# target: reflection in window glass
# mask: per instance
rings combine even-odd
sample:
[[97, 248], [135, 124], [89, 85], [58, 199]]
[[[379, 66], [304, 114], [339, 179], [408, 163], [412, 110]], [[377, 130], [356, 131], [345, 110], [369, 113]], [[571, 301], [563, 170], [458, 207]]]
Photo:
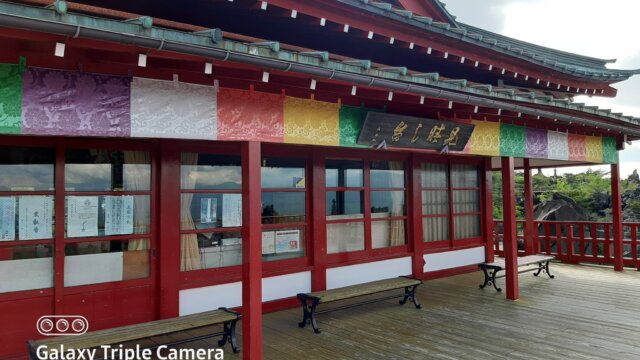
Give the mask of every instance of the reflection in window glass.
[[183, 216], [181, 220], [181, 230], [208, 229], [224, 227], [241, 227], [241, 216], [242, 194], [204, 193], [183, 193], [181, 196], [181, 202], [182, 206], [189, 206], [187, 212], [190, 216]]
[[0, 191], [50, 191], [54, 189], [54, 176], [55, 150], [50, 148], [36, 148], [8, 147], [2, 146], [0, 149], [0, 174]]
[[148, 278], [150, 273], [149, 260], [149, 239], [135, 239], [135, 240], [90, 242], [69, 244], [65, 245], [65, 264], [64, 270], [65, 287], [144, 278]]
[[[329, 254], [336, 253], [364, 250], [364, 223], [361, 221], [357, 222], [335, 223], [327, 223], [327, 251]], [[328, 216], [328, 221], [334, 218], [333, 216]]]
[[263, 229], [262, 234], [262, 255], [263, 261], [268, 261], [281, 260], [301, 257], [305, 255], [305, 233], [303, 228], [283, 228], [271, 230]]
[[65, 209], [66, 227], [66, 238], [139, 234], [148, 234], [150, 230], [150, 195], [132, 195], [114, 196], [102, 195], [100, 196], [67, 196]]
[[404, 163], [400, 161], [375, 161], [371, 163], [370, 178], [371, 188], [404, 188], [405, 182]]
[[447, 164], [441, 163], [423, 163], [421, 166], [421, 183], [422, 187], [427, 188], [448, 188], [448, 168]]
[[125, 151], [101, 149], [67, 149], [66, 153], [65, 176], [65, 190], [71, 191], [150, 191], [151, 177], [150, 153], [139, 151]]
[[0, 282], [0, 293], [25, 290], [49, 288], [53, 287], [53, 245], [20, 245], [22, 246], [0, 247], [0, 275], [3, 279]]
[[355, 160], [327, 160], [325, 173], [326, 181], [326, 187], [363, 187], [363, 162]]
[[455, 233], [456, 239], [462, 239], [475, 237], [479, 237], [481, 233], [480, 219], [480, 215], [464, 215], [460, 216], [456, 216], [454, 219], [455, 225]]
[[423, 241], [428, 242], [434, 241], [447, 240], [450, 238], [449, 229], [449, 217], [436, 217], [424, 218], [422, 219], [423, 229]]
[[371, 224], [372, 228], [372, 248], [382, 248], [402, 245], [406, 244], [406, 235], [405, 220], [375, 220], [383, 214], [372, 214], [372, 220]]
[[242, 185], [241, 160], [239, 156], [218, 155], [189, 153], [183, 153], [181, 157], [181, 189], [186, 190], [240, 190]]
[[265, 224], [291, 223], [296, 222], [304, 222], [305, 220], [306, 207], [305, 202], [305, 192], [262, 192], [262, 223]]
[[326, 215], [359, 215], [358, 217], [363, 217], [364, 201], [364, 196], [362, 191], [328, 191], [326, 194]]
[[374, 213], [380, 214], [380, 216], [401, 216], [405, 215], [405, 196], [404, 191], [371, 191], [371, 212]]
[[286, 188], [304, 189], [306, 187], [305, 170], [305, 159], [275, 158], [263, 158], [261, 172], [261, 183], [263, 189]]
[[[182, 258], [187, 260], [189, 264], [188, 270], [193, 270], [225, 267], [239, 265], [242, 263], [242, 241], [240, 232], [218, 232], [210, 233], [188, 234], [182, 235]], [[197, 240], [197, 248], [189, 245], [194, 236]]]
[[452, 186], [455, 188], [474, 188], [479, 187], [478, 168], [476, 165], [454, 164], [452, 166]]

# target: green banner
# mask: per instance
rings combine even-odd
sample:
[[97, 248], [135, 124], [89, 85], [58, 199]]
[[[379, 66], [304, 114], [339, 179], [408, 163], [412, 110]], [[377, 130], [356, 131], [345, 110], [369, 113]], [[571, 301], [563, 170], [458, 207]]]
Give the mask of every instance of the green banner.
[[3, 89], [0, 92], [0, 134], [19, 134], [21, 130], [22, 96], [23, 82], [23, 64], [24, 60], [21, 60], [21, 64], [0, 64], [0, 89]]
[[356, 144], [365, 119], [368, 112], [371, 111], [380, 111], [362, 107], [343, 106], [340, 107], [339, 116], [339, 138], [340, 146], [355, 147], [367, 147], [367, 146]]
[[500, 131], [500, 155], [502, 156], [517, 157], [522, 158], [526, 157], [526, 134], [525, 127], [521, 126], [505, 124], [501, 124]]
[[616, 147], [616, 139], [612, 137], [603, 137], [602, 140], [603, 156], [602, 163], [614, 164], [618, 163], [618, 153]]

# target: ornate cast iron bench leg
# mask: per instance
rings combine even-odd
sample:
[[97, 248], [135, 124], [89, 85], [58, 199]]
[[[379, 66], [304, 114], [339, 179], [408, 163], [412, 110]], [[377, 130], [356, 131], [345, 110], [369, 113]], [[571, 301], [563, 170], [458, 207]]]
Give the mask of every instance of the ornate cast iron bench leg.
[[413, 286], [405, 287], [404, 290], [404, 295], [403, 299], [398, 302], [402, 305], [404, 305], [407, 301], [408, 300], [414, 303], [414, 305], [417, 309], [421, 309], [421, 305], [418, 300], [415, 293], [418, 286], [419, 285], [415, 285]]
[[237, 320], [232, 320], [234, 321], [224, 323], [224, 334], [222, 339], [217, 342], [220, 347], [224, 346], [227, 342], [231, 344], [232, 349], [234, 353], [238, 353], [240, 350], [237, 343], [236, 332], [236, 326]]
[[485, 266], [480, 266], [480, 267], [483, 271], [485, 277], [484, 282], [484, 283], [478, 286], [482, 289], [484, 288], [488, 285], [492, 285], [495, 289], [497, 291], [501, 293], [502, 289], [497, 287], [496, 282], [496, 274], [499, 270], [500, 269], [493, 268], [489, 268]]
[[[307, 323], [311, 323], [313, 329], [316, 334], [321, 332], [317, 325], [317, 323], [314, 315], [318, 304], [318, 300], [310, 299], [303, 296], [297, 295], [302, 304], [303, 314], [303, 320], [298, 324], [300, 328], [304, 328]], [[311, 302], [309, 305], [309, 301]]]
[[546, 273], [551, 279], [555, 278], [555, 276], [551, 274], [550, 275], [549, 266], [549, 261], [544, 262], [544, 266], [542, 262], [538, 263], [538, 268], [536, 272], [535, 271], [534, 276], [537, 276], [542, 272]]

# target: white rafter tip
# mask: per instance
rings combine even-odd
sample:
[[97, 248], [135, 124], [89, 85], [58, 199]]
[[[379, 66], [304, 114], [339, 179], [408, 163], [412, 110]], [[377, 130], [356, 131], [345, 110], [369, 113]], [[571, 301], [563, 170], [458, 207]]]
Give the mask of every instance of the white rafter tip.
[[260, 10], [266, 10], [268, 6], [268, 5], [267, 1], [262, 1], [261, 4], [260, 8], [262, 9]]
[[264, 71], [262, 77], [262, 82], [267, 83], [269, 82], [269, 74], [270, 76], [269, 72]]
[[213, 68], [213, 64], [209, 62], [206, 62], [205, 64], [204, 73], [211, 76]]
[[395, 41], [395, 38], [394, 37], [390, 37], [389, 42], [389, 44], [393, 45]]
[[310, 88], [311, 90], [315, 90], [316, 89], [317, 81], [316, 79], [311, 79]]
[[374, 33], [373, 31], [369, 31], [367, 37], [369, 39], [373, 39]]
[[357, 86], [353, 85], [355, 86], [352, 86], [351, 93], [352, 96], [355, 96], [357, 92]]
[[431, 55], [430, 54], [432, 53], [432, 49], [430, 46], [427, 50], [427, 54]]
[[147, 61], [147, 56], [148, 55], [140, 53], [138, 57], [138, 66], [141, 67], [146, 67]]
[[426, 97], [422, 96], [420, 98], [420, 104], [424, 104], [425, 100], [425, 98]]
[[325, 18], [321, 18], [320, 21], [320, 26], [325, 26], [326, 24], [326, 20]]
[[391, 90], [388, 95], [388, 101], [392, 101], [393, 100], [393, 96], [394, 94]]
[[478, 113], [479, 108], [480, 107], [476, 106], [474, 108], [474, 113]]
[[452, 109], [453, 105], [453, 103], [454, 102], [450, 101], [448, 103], [448, 109]]
[[54, 54], [57, 57], [63, 57], [65, 56], [65, 52], [66, 44], [61, 42], [56, 42], [56, 44]]
[[447, 59], [449, 55], [448, 51], [447, 53], [446, 51], [444, 54], [444, 59]]
[[297, 14], [298, 14], [297, 10], [293, 9], [292, 8], [291, 14], [291, 18], [295, 18], [293, 19], [297, 18]]
[[412, 49], [413, 50], [415, 45], [412, 41], [409, 45], [409, 49]]

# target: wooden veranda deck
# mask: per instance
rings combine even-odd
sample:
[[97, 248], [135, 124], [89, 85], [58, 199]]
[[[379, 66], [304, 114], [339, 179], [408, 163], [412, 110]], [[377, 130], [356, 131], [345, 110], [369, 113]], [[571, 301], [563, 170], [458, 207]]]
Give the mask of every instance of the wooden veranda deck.
[[[520, 289], [521, 299], [515, 302], [505, 300], [505, 295], [488, 288], [483, 290], [477, 288], [483, 277], [480, 272], [425, 282], [419, 290], [419, 298], [424, 308], [417, 310], [411, 305], [400, 306], [393, 300], [322, 314], [318, 318], [322, 334], [314, 334], [310, 328], [301, 329], [296, 326], [302, 315], [299, 308], [264, 315], [264, 359], [271, 359], [491, 359], [640, 359], [640, 272], [631, 269], [619, 274], [610, 268], [579, 265], [554, 264], [551, 268], [556, 277], [552, 280], [545, 276], [536, 279], [529, 273], [520, 275]], [[216, 346], [215, 341], [189, 343], [182, 346], [194, 348]], [[241, 359], [241, 354], [234, 355], [226, 347], [224, 359]]]

